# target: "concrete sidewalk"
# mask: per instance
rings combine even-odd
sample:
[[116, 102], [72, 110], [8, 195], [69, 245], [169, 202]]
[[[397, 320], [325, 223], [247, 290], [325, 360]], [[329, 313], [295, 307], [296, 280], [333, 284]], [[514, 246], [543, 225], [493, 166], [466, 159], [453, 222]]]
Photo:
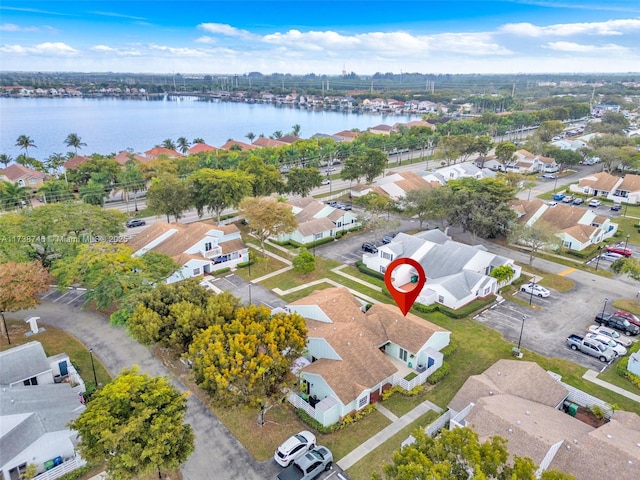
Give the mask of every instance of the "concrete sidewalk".
[[[352, 466], [373, 450], [379, 446], [401, 430], [415, 421], [422, 415], [431, 410], [441, 412], [441, 408], [429, 401], [425, 401], [400, 418], [394, 415], [385, 408], [384, 415], [391, 419], [394, 417], [397, 418], [389, 425], [357, 447], [352, 451], [337, 462], [338, 466], [345, 470]], [[401, 442], [398, 442], [399, 449]]]
[[597, 378], [599, 373], [593, 370], [588, 369], [583, 376], [584, 379], [589, 381], [602, 387], [612, 391], [620, 395], [640, 403], [640, 395], [635, 394], [628, 391], [610, 383]]

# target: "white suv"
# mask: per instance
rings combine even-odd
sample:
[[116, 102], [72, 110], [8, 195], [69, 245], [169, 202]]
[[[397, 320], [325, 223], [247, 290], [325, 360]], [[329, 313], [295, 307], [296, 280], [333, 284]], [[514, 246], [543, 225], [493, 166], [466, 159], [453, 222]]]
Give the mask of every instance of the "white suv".
[[600, 200], [595, 199], [591, 199], [589, 203], [589, 207], [599, 207], [601, 204]]
[[308, 431], [303, 431], [292, 436], [279, 446], [274, 455], [274, 459], [281, 467], [286, 467], [292, 463], [297, 458], [303, 455], [308, 451], [314, 448], [316, 444], [316, 438], [314, 434]]

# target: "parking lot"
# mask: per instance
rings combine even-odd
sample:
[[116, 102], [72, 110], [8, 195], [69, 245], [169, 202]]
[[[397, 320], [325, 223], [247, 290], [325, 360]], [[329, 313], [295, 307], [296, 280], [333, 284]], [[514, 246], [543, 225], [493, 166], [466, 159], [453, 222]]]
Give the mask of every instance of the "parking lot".
[[[527, 293], [518, 292], [514, 295], [527, 304], [523, 305], [506, 300], [500, 304], [486, 310], [473, 319], [500, 332], [506, 340], [511, 341], [516, 347], [522, 332], [521, 346], [549, 358], [556, 357], [566, 359], [595, 370], [601, 370], [605, 365], [595, 358], [569, 348], [566, 343], [566, 338], [572, 334], [584, 336], [589, 325], [593, 324], [594, 316], [604, 308], [609, 312], [614, 311], [609, 302], [617, 296], [609, 295], [606, 308], [602, 291], [590, 286], [576, 284], [575, 288], [568, 292], [561, 293], [551, 290], [551, 295], [546, 298], [532, 297]], [[527, 305], [530, 300], [532, 306]], [[636, 337], [630, 337], [635, 341]]]
[[49, 291], [44, 294], [41, 298], [46, 299], [54, 303], [63, 303], [77, 308], [82, 307], [86, 300], [86, 289], [76, 288], [70, 287], [63, 291], [58, 291], [54, 285]]

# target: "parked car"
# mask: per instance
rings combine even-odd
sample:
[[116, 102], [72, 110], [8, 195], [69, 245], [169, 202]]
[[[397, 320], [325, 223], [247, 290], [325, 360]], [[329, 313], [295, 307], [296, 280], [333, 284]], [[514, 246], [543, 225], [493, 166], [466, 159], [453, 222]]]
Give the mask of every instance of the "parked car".
[[622, 207], [621, 204], [616, 204], [618, 203], [611, 205], [611, 211], [620, 211]]
[[539, 297], [550, 297], [550, 291], [542, 286], [533, 283], [529, 283], [521, 286], [520, 291], [528, 294], [532, 294]]
[[603, 326], [597, 325], [592, 325], [588, 327], [588, 331], [594, 333], [611, 338], [613, 340], [624, 347], [628, 348], [632, 345], [632, 341], [629, 339], [620, 335], [620, 333], [614, 329]]
[[327, 206], [328, 205], [332, 207], [337, 208], [338, 202], [336, 201], [331, 201], [327, 202]]
[[277, 476], [277, 480], [312, 480], [318, 477], [322, 472], [331, 470], [333, 462], [333, 456], [330, 450], [324, 446], [318, 446], [295, 460], [291, 465], [280, 472]]
[[601, 201], [596, 199], [592, 199], [591, 201], [590, 199], [588, 206], [591, 207], [596, 207], [596, 208], [600, 206], [601, 205]]
[[608, 347], [612, 349], [617, 356], [623, 356], [627, 354], [627, 349], [623, 346], [619, 344], [612, 339], [606, 336], [600, 335], [596, 333], [587, 333], [586, 338], [597, 341]]
[[636, 325], [640, 327], [640, 318], [630, 312], [619, 310], [615, 312], [615, 314], [616, 315], [626, 318], [630, 323]]
[[573, 200], [573, 204], [576, 205], [582, 205], [584, 203], [584, 199], [580, 198], [576, 198]]
[[314, 448], [316, 444], [316, 438], [314, 434], [305, 430], [288, 438], [288, 439], [277, 448], [274, 454], [274, 460], [280, 465], [284, 467], [288, 466], [296, 459], [300, 457], [310, 450]]
[[384, 245], [391, 243], [393, 240], [393, 236], [387, 235], [385, 236], [383, 236], [381, 240]]
[[323, 181], [322, 179], [321, 185], [327, 185], [331, 183], [331, 180], [329, 179], [324, 179]]
[[567, 345], [573, 350], [579, 351], [597, 358], [603, 363], [608, 362], [614, 359], [616, 355], [613, 350], [601, 343], [591, 339], [586, 338], [572, 333], [566, 340]]
[[338, 204], [337, 208], [347, 211], [351, 211], [352, 209], [352, 205], [350, 204]]
[[550, 207], [554, 207], [557, 206], [558, 202], [556, 201], [550, 201], [547, 203]]
[[632, 324], [625, 318], [614, 314], [604, 313], [598, 313], [595, 317], [595, 322], [601, 325], [621, 331], [627, 336], [636, 335], [640, 334], [640, 328], [636, 325]]
[[563, 204], [564, 203], [572, 203], [574, 199], [574, 197], [570, 195], [566, 196], [562, 199]]
[[336, 171], [336, 168], [334, 167], [328, 167], [327, 169], [326, 167], [326, 172], [332, 172]]
[[373, 253], [373, 254], [377, 253], [378, 249], [377, 249], [376, 245], [370, 242], [365, 242], [364, 244], [363, 242], [361, 249], [366, 252], [369, 253]]
[[606, 252], [600, 256], [601, 260], [612, 262], [614, 262], [619, 259], [624, 257], [623, 256], [623, 255], [615, 253], [610, 252]]
[[553, 180], [557, 178], [556, 175], [549, 173], [547, 173], [542, 175], [539, 177], [542, 179], [550, 180]]
[[625, 256], [626, 257], [631, 257], [632, 253], [630, 249], [624, 247], [616, 246], [608, 246], [607, 249], [606, 249], [608, 253], [613, 253]]
[[561, 194], [554, 194], [553, 199], [553, 200], [558, 201], [562, 201], [565, 197], [567, 195]]
[[128, 228], [132, 228], [146, 225], [146, 221], [141, 219], [137, 219], [133, 218], [135, 219], [131, 219], [126, 222], [126, 227]]

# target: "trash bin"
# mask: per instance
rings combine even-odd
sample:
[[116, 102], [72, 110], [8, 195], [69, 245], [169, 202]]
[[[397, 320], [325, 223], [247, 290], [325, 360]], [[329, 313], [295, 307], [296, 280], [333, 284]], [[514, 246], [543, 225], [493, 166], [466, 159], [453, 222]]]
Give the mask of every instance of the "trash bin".
[[46, 470], [50, 470], [55, 467], [54, 461], [55, 460], [51, 459], [44, 462], [45, 471]]
[[578, 409], [578, 405], [571, 403], [568, 407], [568, 414], [574, 417], [576, 416]]
[[410, 280], [412, 284], [413, 283], [417, 283], [418, 281], [419, 276], [417, 275], [412, 275]]

